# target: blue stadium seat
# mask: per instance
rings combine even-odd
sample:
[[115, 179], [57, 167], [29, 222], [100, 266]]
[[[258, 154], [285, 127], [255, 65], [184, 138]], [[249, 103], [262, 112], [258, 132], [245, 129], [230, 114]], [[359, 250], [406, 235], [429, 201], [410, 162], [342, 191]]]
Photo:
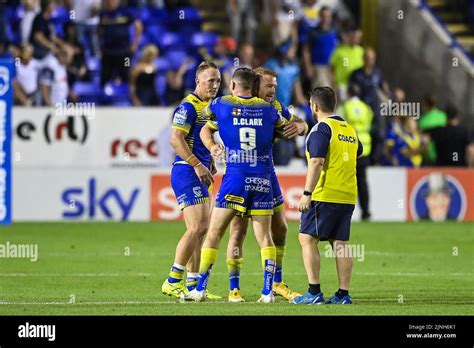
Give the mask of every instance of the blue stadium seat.
[[100, 90], [100, 85], [90, 82], [83, 82], [79, 81], [74, 84], [73, 88], [73, 92], [77, 95], [78, 95], [80, 103], [81, 102], [86, 102], [95, 103], [99, 102], [99, 98], [101, 93]]
[[146, 35], [149, 41], [153, 43], [158, 43], [160, 38], [163, 34], [167, 32], [167, 28], [161, 23], [156, 23], [145, 26], [144, 32], [144, 35]]
[[125, 106], [130, 105], [129, 90], [129, 86], [127, 83], [123, 83], [117, 84], [113, 82], [107, 82], [104, 86], [103, 90], [102, 101], [105, 105]]
[[214, 33], [210, 32], [197, 32], [192, 35], [190, 42], [192, 47], [196, 48], [205, 46], [212, 49], [215, 45], [217, 41], [218, 37], [218, 35]]
[[168, 71], [172, 69], [172, 67], [169, 61], [169, 60], [164, 57], [158, 57], [155, 61], [155, 66], [157, 69], [158, 73], [162, 73], [162, 72], [166, 73]]
[[168, 105], [167, 96], [167, 80], [166, 73], [158, 73], [155, 80], [155, 88], [158, 94], [160, 101], [160, 105], [164, 106]]
[[173, 48], [177, 48], [186, 49], [186, 38], [176, 33], [170, 32], [165, 32], [160, 35], [157, 43], [161, 50], [167, 50]]
[[189, 56], [186, 51], [180, 50], [171, 50], [167, 52], [166, 51], [165, 58], [170, 62], [171, 68], [171, 69], [176, 70], [182, 65], [185, 60], [189, 58]]

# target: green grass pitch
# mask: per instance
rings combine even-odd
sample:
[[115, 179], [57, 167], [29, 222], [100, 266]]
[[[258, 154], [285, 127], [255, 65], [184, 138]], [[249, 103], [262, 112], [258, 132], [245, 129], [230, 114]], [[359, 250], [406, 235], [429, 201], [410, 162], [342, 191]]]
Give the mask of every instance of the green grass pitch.
[[[474, 223], [353, 223], [351, 243], [364, 245], [364, 260], [354, 262], [351, 290], [354, 306], [297, 306], [278, 298], [275, 304], [268, 305], [256, 303], [263, 282], [258, 249], [251, 231], [247, 237], [244, 253], [245, 260], [241, 281], [242, 293], [248, 302], [241, 304], [230, 304], [225, 302], [228, 290], [225, 260], [226, 237], [222, 244], [209, 286], [212, 291], [224, 297], [223, 301], [209, 301], [202, 303], [182, 303], [161, 294], [161, 285], [172, 263], [176, 243], [185, 227], [182, 222], [167, 223], [19, 223], [0, 229], [0, 244], [38, 244], [39, 256], [37, 263], [28, 259], [0, 258], [0, 315], [474, 315], [474, 282], [473, 275]], [[307, 284], [297, 237], [298, 223], [290, 223], [287, 251], [284, 266], [284, 280], [295, 290], [306, 292]], [[337, 288], [337, 278], [334, 259], [324, 256], [326, 243], [321, 243], [322, 261], [322, 290], [328, 298]]]

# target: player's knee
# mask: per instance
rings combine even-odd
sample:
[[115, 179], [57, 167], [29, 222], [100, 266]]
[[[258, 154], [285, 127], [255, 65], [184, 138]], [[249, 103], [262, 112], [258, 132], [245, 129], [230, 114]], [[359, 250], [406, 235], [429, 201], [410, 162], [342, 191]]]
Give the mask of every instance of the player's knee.
[[197, 226], [192, 226], [189, 228], [188, 229], [188, 233], [192, 235], [194, 237], [202, 239], [206, 234], [208, 230], [208, 226], [206, 225], [201, 225]]

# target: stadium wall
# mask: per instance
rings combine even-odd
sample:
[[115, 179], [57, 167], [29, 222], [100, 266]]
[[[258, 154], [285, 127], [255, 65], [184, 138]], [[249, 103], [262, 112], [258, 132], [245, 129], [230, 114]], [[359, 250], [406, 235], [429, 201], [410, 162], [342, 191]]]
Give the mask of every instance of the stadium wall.
[[[13, 108], [13, 221], [153, 221], [182, 219], [170, 184], [169, 175], [173, 153], [168, 144], [172, 108], [132, 108], [99, 108], [92, 116], [62, 116], [56, 109], [42, 108]], [[449, 194], [448, 218], [462, 220], [474, 220], [474, 170], [436, 168], [416, 170], [401, 168], [369, 168], [368, 178], [371, 201], [370, 208], [373, 221], [397, 221], [416, 220], [427, 216], [426, 196], [433, 190], [433, 182], [444, 183]], [[276, 168], [286, 202], [286, 215], [289, 220], [298, 220], [300, 215], [297, 209], [299, 198], [304, 186], [305, 168], [297, 169]], [[222, 176], [217, 176], [213, 193], [216, 193]], [[357, 206], [353, 220], [359, 219], [360, 212]]]

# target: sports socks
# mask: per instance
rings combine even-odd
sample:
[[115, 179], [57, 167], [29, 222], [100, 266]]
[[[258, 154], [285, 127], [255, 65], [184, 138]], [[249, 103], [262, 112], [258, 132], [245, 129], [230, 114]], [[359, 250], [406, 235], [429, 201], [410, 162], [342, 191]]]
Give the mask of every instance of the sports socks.
[[274, 281], [275, 283], [279, 283], [282, 282], [282, 272], [283, 260], [285, 253], [285, 246], [276, 246], [276, 268], [275, 272]]
[[320, 293], [321, 292], [320, 288], [320, 284], [309, 284], [309, 287], [308, 292], [312, 295], [316, 295]]
[[217, 257], [217, 249], [211, 248], [202, 248], [201, 253], [201, 259], [199, 271], [199, 279], [196, 288], [197, 291], [202, 291], [206, 289], [210, 274], [210, 273], [215, 262]]
[[169, 283], [177, 283], [183, 280], [185, 270], [185, 266], [184, 266], [177, 264], [173, 264], [173, 265], [169, 273], [168, 280]]
[[273, 280], [275, 272], [276, 250], [274, 246], [267, 247], [261, 248], [261, 257], [262, 265], [264, 272], [264, 285], [262, 291], [262, 295], [268, 295], [271, 293], [273, 286]]
[[348, 290], [338, 289], [337, 293], [336, 291], [336, 296], [340, 299], [341, 299], [347, 295], [349, 294]]
[[228, 259], [226, 260], [227, 266], [230, 285], [230, 290], [239, 289], [240, 291], [240, 273], [242, 266], [243, 262], [243, 258], [240, 258], [236, 259]]
[[186, 286], [189, 291], [193, 290], [196, 286], [198, 282], [199, 277], [199, 273], [197, 273], [187, 272]]

